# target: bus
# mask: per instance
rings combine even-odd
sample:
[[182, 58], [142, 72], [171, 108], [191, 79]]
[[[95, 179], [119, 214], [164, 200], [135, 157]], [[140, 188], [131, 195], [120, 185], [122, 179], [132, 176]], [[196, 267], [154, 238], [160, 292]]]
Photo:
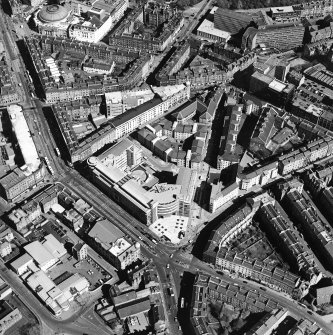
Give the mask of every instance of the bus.
[[59, 157], [60, 156], [60, 152], [58, 147], [56, 147], [55, 150], [57, 156]]

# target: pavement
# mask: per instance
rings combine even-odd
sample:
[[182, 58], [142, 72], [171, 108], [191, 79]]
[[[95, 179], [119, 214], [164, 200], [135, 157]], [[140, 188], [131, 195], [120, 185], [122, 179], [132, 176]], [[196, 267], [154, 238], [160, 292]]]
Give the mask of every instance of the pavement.
[[[34, 130], [36, 134], [34, 138], [36, 145], [40, 150], [40, 155], [49, 157], [51, 163], [57, 176], [54, 181], [61, 182], [68, 188], [79, 195], [86, 201], [95, 207], [98, 212], [124, 231], [134, 240], [140, 242], [144, 254], [151, 258], [156, 266], [162, 289], [162, 299], [166, 312], [166, 319], [170, 334], [179, 334], [178, 325], [174, 318], [177, 314], [177, 305], [180, 292], [180, 274], [184, 271], [195, 273], [201, 271], [220, 278], [230, 283], [235, 283], [247, 289], [258, 289], [260, 284], [248, 281], [244, 283], [242, 279], [234, 278], [219, 274], [207, 264], [202, 262], [194, 257], [189, 258], [174, 246], [153, 243], [152, 240], [156, 238], [151, 232], [148, 227], [131, 216], [87, 180], [83, 178], [75, 171], [67, 168], [62, 160], [56, 157], [54, 152], [55, 144], [51, 131], [43, 113], [41, 103], [37, 100], [31, 99], [26, 81], [24, 77], [24, 65], [19, 55], [10, 29], [4, 42], [10, 51], [11, 57], [14, 62], [15, 72], [19, 74], [18, 82], [22, 81], [21, 95], [24, 100], [22, 104], [27, 111], [27, 116], [29, 128]], [[80, 335], [84, 333], [91, 335], [100, 334], [110, 334], [109, 330], [94, 313], [94, 303], [98, 296], [91, 297], [79, 311], [67, 319], [60, 320], [54, 317], [51, 313], [23, 283], [19, 277], [0, 263], [1, 276], [10, 284], [13, 290], [38, 318], [42, 325], [44, 333]], [[289, 298], [277, 292], [268, 289], [261, 294], [273, 299], [286, 308], [299, 318], [306, 318], [316, 323], [331, 334], [333, 328], [316, 314], [309, 315], [308, 310]], [[194, 19], [182, 32], [186, 35], [197, 25], [198, 21], [211, 5], [213, 1], [207, 1], [203, 6]], [[11, 20], [0, 18], [0, 29], [6, 31], [4, 23]], [[171, 297], [165, 289], [172, 286], [175, 296]], [[168, 302], [171, 307], [168, 312]], [[4, 16], [1, 10], [0, 16]]]

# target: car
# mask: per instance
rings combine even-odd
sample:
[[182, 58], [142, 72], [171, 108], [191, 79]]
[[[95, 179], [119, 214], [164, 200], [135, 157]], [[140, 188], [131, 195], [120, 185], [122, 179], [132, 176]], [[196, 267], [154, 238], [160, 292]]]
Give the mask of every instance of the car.
[[178, 320], [177, 316], [175, 316], [174, 319], [175, 322], [179, 321]]
[[267, 291], [267, 289], [263, 287], [260, 287], [261, 290], [266, 291]]
[[170, 268], [170, 264], [167, 264], [166, 267], [168, 270]]
[[313, 312], [312, 312], [308, 310], [307, 312], [309, 315], [313, 315]]

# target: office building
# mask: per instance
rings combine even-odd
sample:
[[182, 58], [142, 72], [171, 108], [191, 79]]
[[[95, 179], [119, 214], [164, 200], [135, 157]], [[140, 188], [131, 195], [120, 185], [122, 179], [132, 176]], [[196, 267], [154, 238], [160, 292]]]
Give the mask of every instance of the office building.
[[128, 239], [123, 232], [113, 225], [109, 220], [103, 219], [104, 220], [97, 221], [93, 227], [88, 234], [90, 243], [100, 251], [111, 263], [115, 267], [120, 270], [124, 270], [128, 266], [135, 262], [141, 258], [140, 247], [140, 243], [134, 243]]
[[158, 202], [154, 200], [153, 194], [147, 191], [138, 183], [135, 180], [128, 176], [119, 169], [111, 165], [105, 166], [97, 157], [90, 157], [87, 162], [94, 182], [98, 185], [103, 188], [103, 190], [120, 204], [123, 206], [139, 220], [149, 225], [157, 220], [158, 210], [157, 212]]

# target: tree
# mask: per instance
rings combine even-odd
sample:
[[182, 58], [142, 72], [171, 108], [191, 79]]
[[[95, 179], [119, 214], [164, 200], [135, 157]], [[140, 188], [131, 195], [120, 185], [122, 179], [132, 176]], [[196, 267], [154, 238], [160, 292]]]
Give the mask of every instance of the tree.
[[190, 0], [178, 0], [177, 3], [179, 7], [184, 9], [190, 5]]
[[217, 0], [216, 5], [221, 8], [225, 8], [228, 9], [229, 7], [229, 1], [227, 0]]

